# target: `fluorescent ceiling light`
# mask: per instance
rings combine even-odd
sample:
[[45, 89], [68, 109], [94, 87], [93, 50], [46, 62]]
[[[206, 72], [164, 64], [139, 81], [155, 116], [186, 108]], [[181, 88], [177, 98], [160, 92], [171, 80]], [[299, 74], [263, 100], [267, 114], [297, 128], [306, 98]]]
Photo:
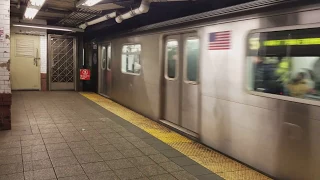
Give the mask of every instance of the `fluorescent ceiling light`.
[[13, 26], [22, 27], [32, 28], [41, 29], [55, 30], [62, 31], [67, 31], [71, 32], [75, 30], [65, 28], [55, 27], [44, 26], [38, 25], [40, 26], [36, 25], [32, 25], [20, 24], [13, 24]]
[[88, 0], [81, 5], [85, 6], [92, 6], [100, 2], [102, 0]]
[[39, 10], [35, 8], [27, 7], [25, 12], [24, 17], [28, 19], [33, 19], [35, 17]]
[[30, 0], [31, 5], [36, 6], [40, 6], [40, 7], [44, 4], [45, 0]]

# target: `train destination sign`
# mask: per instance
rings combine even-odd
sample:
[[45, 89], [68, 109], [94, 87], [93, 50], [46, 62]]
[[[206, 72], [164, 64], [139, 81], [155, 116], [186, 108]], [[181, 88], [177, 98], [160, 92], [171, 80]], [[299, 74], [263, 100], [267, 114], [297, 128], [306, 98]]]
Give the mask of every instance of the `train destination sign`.
[[263, 46], [295, 46], [312, 45], [320, 45], [320, 38], [310, 38], [296, 39], [292, 39], [274, 40], [267, 40], [260, 43], [259, 38], [251, 38], [249, 39], [250, 49], [252, 50], [256, 50], [260, 48], [262, 43]]
[[292, 39], [276, 40], [267, 40], [263, 42], [263, 45], [266, 46], [285, 46], [302, 45], [320, 45], [320, 38], [304, 38], [302, 39]]

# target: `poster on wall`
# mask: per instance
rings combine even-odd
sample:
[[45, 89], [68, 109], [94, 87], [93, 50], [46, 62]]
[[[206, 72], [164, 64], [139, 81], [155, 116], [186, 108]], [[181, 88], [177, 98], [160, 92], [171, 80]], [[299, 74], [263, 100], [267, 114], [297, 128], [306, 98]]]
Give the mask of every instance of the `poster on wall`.
[[4, 42], [5, 40], [4, 28], [2, 27], [0, 27], [0, 42]]

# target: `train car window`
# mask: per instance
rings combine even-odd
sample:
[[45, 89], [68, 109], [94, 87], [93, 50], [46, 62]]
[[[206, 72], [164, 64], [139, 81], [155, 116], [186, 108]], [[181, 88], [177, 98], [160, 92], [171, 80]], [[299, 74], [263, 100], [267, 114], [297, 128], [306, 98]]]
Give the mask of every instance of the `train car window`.
[[315, 100], [320, 101], [320, 28], [310, 28], [308, 29], [303, 29], [279, 31], [267, 32], [251, 33], [248, 37], [247, 64], [249, 67], [249, 90], [256, 92], [265, 93], [302, 99]]
[[199, 39], [194, 37], [191, 37], [187, 39], [185, 45], [185, 52], [186, 70], [186, 80], [189, 81], [193, 82], [197, 82], [198, 78], [198, 69], [199, 51]]
[[141, 71], [140, 57], [141, 49], [141, 45], [139, 44], [131, 44], [129, 45], [124, 45], [122, 49], [122, 72], [124, 73], [128, 73], [132, 74], [139, 75]]
[[110, 70], [111, 70], [111, 59], [112, 61], [111, 56], [111, 47], [110, 43], [107, 47], [107, 58], [106, 56], [107, 60], [107, 69]]
[[179, 58], [178, 49], [178, 41], [176, 40], [169, 40], [166, 44], [166, 75], [165, 75], [167, 79], [175, 79], [177, 74], [177, 63]]
[[104, 70], [106, 69], [107, 65], [107, 58], [106, 60], [107, 56], [106, 47], [104, 46], [102, 46], [101, 53], [101, 69]]

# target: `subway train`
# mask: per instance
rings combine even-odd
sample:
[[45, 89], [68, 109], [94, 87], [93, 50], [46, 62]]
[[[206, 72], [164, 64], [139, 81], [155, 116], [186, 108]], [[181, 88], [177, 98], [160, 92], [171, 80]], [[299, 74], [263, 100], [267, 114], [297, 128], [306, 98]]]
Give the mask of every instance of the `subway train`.
[[96, 39], [99, 70], [99, 93], [143, 115], [188, 135], [208, 146], [277, 179], [320, 179], [320, 173], [318, 169], [320, 163], [320, 37], [320, 4], [292, 6], [282, 4], [254, 10], [248, 4], [225, 8], [146, 26], [111, 37], [107, 35]]

